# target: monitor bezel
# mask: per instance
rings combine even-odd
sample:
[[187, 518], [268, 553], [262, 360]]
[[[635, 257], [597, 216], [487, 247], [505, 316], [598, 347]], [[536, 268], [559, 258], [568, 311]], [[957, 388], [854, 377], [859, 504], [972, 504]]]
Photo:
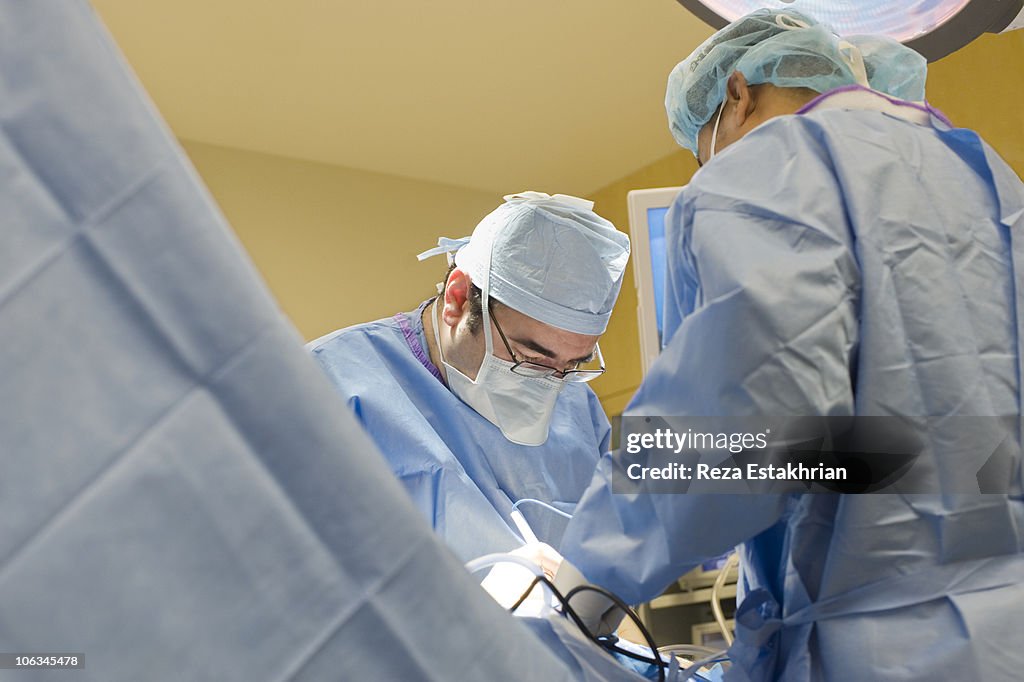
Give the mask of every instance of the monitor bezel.
[[627, 195], [630, 237], [632, 242], [634, 282], [637, 296], [637, 310], [642, 371], [645, 375], [661, 351], [659, 340], [650, 245], [650, 233], [648, 223], [648, 209], [670, 207], [683, 186], [631, 190]]

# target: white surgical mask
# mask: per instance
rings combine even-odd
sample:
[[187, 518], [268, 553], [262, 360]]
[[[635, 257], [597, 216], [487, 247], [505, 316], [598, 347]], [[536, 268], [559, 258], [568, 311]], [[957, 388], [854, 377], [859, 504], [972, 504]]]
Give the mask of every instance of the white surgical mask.
[[[439, 313], [433, 318], [434, 335], [441, 361], [445, 369], [449, 388], [460, 399], [501, 430], [506, 439], [517, 444], [535, 446], [545, 443], [558, 396], [565, 385], [564, 381], [548, 377], [534, 378], [517, 375], [510, 370], [515, 363], [494, 357], [488, 299], [488, 287], [486, 281], [482, 285], [482, 305], [485, 342], [485, 354], [474, 381], [444, 360], [440, 340], [439, 327], [443, 322]], [[440, 300], [440, 296], [435, 302], [435, 308]]]

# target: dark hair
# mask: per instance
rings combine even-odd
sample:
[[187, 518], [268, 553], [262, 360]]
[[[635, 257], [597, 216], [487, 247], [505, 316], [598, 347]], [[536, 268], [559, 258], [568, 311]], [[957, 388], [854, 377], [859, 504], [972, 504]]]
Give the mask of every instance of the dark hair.
[[[482, 293], [479, 287], [470, 282], [468, 297], [469, 305], [469, 317], [467, 321], [467, 327], [472, 334], [476, 335], [482, 327]], [[446, 288], [448, 278], [456, 267], [454, 263], [449, 266], [444, 278], [443, 283]], [[443, 297], [443, 289], [441, 295]]]

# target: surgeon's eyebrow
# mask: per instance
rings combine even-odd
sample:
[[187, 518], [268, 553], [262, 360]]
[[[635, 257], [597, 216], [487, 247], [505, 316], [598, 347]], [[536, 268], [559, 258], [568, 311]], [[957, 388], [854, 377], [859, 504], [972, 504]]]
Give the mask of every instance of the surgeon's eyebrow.
[[[558, 354], [548, 349], [542, 345], [530, 339], [519, 339], [509, 336], [509, 340], [521, 346], [533, 351], [550, 359], [556, 359]], [[574, 363], [581, 364], [589, 362], [595, 357], [595, 352], [593, 351], [587, 355], [569, 360], [569, 363]]]
[[555, 359], [558, 355], [553, 351], [548, 349], [542, 345], [530, 339], [520, 339], [510, 336], [509, 339], [519, 345], [533, 351], [550, 359]]
[[585, 364], [590, 362], [594, 360], [596, 354], [593, 350], [592, 352], [585, 356], [579, 358], [571, 359], [569, 363], [580, 364]]

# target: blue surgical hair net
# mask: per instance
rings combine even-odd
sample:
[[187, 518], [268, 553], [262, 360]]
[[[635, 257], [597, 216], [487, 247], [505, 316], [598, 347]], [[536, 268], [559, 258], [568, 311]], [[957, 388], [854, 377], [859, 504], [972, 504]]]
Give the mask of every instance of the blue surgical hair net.
[[[926, 69], [925, 60], [908, 48], [876, 36], [859, 36], [852, 40], [843, 39], [814, 19], [796, 11], [761, 9], [738, 19], [713, 35], [673, 69], [669, 77], [665, 103], [672, 134], [677, 143], [696, 154], [698, 133], [723, 102], [728, 78], [735, 71], [742, 72], [750, 85], [769, 83], [779, 87], [806, 88], [823, 93], [838, 87], [860, 83], [902, 99], [923, 100], [923, 86]], [[862, 45], [869, 55], [862, 57]]]
[[870, 87], [873, 89], [899, 99], [913, 101], [923, 101], [925, 97], [925, 87], [927, 76], [927, 60], [918, 52], [889, 37], [880, 35], [856, 35], [845, 39], [859, 49], [863, 58]]

